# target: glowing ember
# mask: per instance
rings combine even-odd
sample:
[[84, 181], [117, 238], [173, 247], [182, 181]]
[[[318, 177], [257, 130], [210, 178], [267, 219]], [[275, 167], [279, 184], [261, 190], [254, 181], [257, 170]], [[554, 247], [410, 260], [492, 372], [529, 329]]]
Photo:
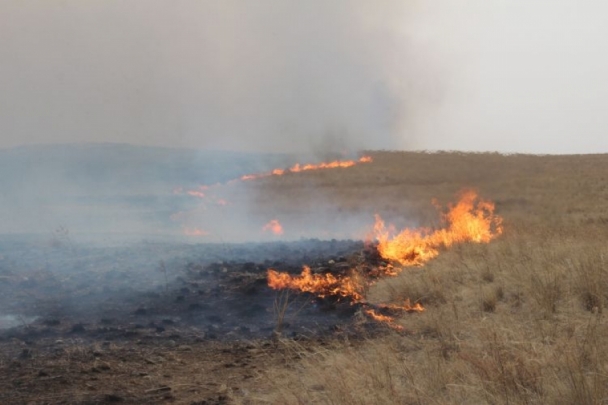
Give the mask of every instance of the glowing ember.
[[186, 192], [188, 193], [187, 194], [194, 197], [203, 198], [205, 197], [205, 195], [202, 191], [196, 190], [190, 190]]
[[282, 235], [284, 232], [283, 228], [279, 221], [275, 219], [272, 220], [263, 226], [262, 231], [266, 232], [269, 231], [276, 235]]
[[354, 277], [349, 276], [337, 277], [329, 273], [323, 274], [313, 274], [309, 266], [304, 266], [302, 273], [298, 276], [293, 276], [287, 273], [279, 272], [269, 269], [267, 274], [269, 287], [276, 289], [290, 289], [299, 291], [312, 293], [322, 298], [330, 296], [341, 297], [348, 297], [352, 303], [361, 301], [363, 298], [363, 285]]
[[183, 230], [183, 234], [187, 236], [199, 237], [202, 236], [208, 236], [209, 232], [199, 228], [192, 228], [184, 227]]
[[439, 248], [446, 248], [458, 243], [472, 242], [481, 243], [487, 243], [502, 233], [502, 218], [494, 214], [494, 204], [480, 199], [474, 191], [467, 191], [462, 193], [460, 200], [454, 205], [450, 205], [447, 213], [442, 215], [442, 220], [446, 227], [433, 231], [426, 229], [406, 229], [394, 236], [390, 235], [390, 230], [386, 228], [383, 220], [377, 215], [374, 229], [378, 242], [378, 251], [383, 258], [397, 262], [404, 266], [413, 266], [420, 265], [439, 255]]
[[360, 163], [368, 163], [372, 162], [372, 158], [368, 156], [364, 156], [357, 160], [334, 161], [315, 164], [296, 164], [290, 168], [286, 169], [275, 169], [270, 172], [266, 173], [244, 175], [240, 179], [244, 181], [273, 176], [280, 176], [289, 173], [296, 173], [305, 171], [326, 169], [343, 168], [348, 168]]

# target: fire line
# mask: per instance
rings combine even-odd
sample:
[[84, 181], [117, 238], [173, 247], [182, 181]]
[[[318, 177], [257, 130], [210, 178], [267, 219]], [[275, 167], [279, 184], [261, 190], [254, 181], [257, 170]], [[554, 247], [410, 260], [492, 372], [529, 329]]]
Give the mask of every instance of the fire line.
[[474, 191], [468, 190], [461, 193], [461, 197], [456, 204], [448, 206], [448, 211], [441, 216], [443, 227], [437, 230], [423, 229], [405, 229], [393, 237], [381, 217], [377, 215], [374, 227], [374, 233], [378, 242], [378, 250], [381, 256], [388, 260], [397, 262], [403, 266], [419, 266], [439, 255], [439, 249], [448, 248], [455, 244], [468, 242], [487, 243], [502, 234], [502, 218], [493, 214], [495, 208], [494, 203], [480, 199]]
[[364, 156], [357, 160], [343, 160], [345, 161], [338, 160], [330, 162], [325, 162], [317, 164], [306, 164], [302, 165], [298, 163], [287, 169], [275, 169], [266, 173], [252, 174], [244, 175], [239, 179], [244, 181], [273, 176], [280, 176], [289, 173], [296, 173], [313, 170], [331, 169], [340, 168], [346, 168], [354, 166], [361, 163], [368, 163], [372, 162], [372, 158], [369, 156]]
[[439, 255], [441, 249], [446, 249], [455, 244], [468, 242], [477, 243], [487, 243], [502, 234], [502, 218], [494, 214], [494, 203], [480, 199], [474, 191], [468, 190], [462, 192], [457, 203], [448, 205], [447, 212], [441, 214], [442, 227], [435, 230], [423, 228], [417, 229], [405, 229], [393, 236], [390, 227], [386, 227], [384, 221], [377, 214], [374, 229], [378, 253], [385, 260], [399, 264], [400, 268], [394, 266], [378, 267], [364, 277], [352, 269], [349, 275], [314, 274], [308, 266], [304, 266], [302, 273], [296, 276], [271, 269], [267, 272], [268, 286], [273, 289], [290, 289], [314, 294], [319, 298], [332, 297], [349, 300], [351, 304], [358, 303], [366, 307], [364, 313], [376, 321], [385, 323], [393, 329], [402, 330], [401, 326], [394, 324], [395, 317], [380, 313], [381, 310], [392, 312], [422, 312], [425, 308], [419, 303], [412, 304], [408, 298], [402, 305], [388, 304], [373, 306], [365, 301], [364, 291], [378, 278], [398, 275], [405, 267], [420, 266]]
[[[253, 180], [274, 176], [281, 176], [290, 173], [298, 173], [307, 171], [343, 168], [348, 168], [359, 164], [370, 163], [374, 160], [369, 156], [363, 156], [356, 160], [337, 160], [329, 162], [323, 162], [315, 164], [303, 164], [297, 163], [290, 167], [285, 169], [277, 168], [267, 173], [249, 174], [244, 175], [239, 178], [228, 181], [226, 184], [233, 184], [237, 182]], [[186, 195], [210, 202], [214, 199], [217, 206], [227, 206], [229, 203], [225, 199], [216, 197], [212, 195], [210, 200], [209, 192], [216, 190], [223, 183], [217, 183], [213, 185], [201, 185], [194, 189], [186, 190], [181, 186], [173, 189], [173, 194], [180, 195]], [[282, 225], [276, 220], [272, 220], [262, 228], [263, 233], [269, 231], [276, 235], [283, 235], [283, 230]], [[173, 219], [179, 216], [172, 216]]]

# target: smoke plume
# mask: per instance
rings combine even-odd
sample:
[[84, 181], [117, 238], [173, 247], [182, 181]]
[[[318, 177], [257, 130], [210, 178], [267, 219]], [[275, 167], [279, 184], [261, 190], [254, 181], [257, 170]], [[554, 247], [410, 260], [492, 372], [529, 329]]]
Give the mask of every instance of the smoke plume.
[[604, 44], [608, 29], [604, 21], [608, 6], [596, 0], [543, 0], [531, 1], [439, 0], [337, 0], [179, 1], [143, 0], [96, 0], [86, 1], [6, 0], [0, 3], [0, 147], [42, 143], [93, 142], [123, 142], [141, 145], [280, 152], [340, 152], [358, 149], [445, 149], [545, 153], [607, 152], [608, 148], [606, 106], [608, 87], [603, 77], [608, 65], [608, 52]]
[[406, 89], [412, 90], [429, 71], [415, 71], [425, 54], [409, 55], [403, 28], [409, 6], [400, 1], [305, 1], [265, 0], [250, 2], [237, 0], [168, 2], [159, 0], [109, 1], [8, 1], [0, 4], [0, 60], [0, 92], [2, 146], [37, 143], [96, 142], [124, 142], [147, 145], [276, 152], [313, 152], [330, 148], [339, 152], [364, 148], [396, 148]]

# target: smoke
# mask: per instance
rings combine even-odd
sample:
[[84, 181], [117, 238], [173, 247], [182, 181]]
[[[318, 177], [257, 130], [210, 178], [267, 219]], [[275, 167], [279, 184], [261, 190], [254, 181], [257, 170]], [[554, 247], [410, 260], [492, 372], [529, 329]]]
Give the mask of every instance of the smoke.
[[536, 153], [587, 153], [608, 152], [608, 118], [604, 112], [608, 107], [608, 82], [603, 78], [608, 67], [608, 49], [605, 45], [608, 29], [604, 21], [608, 6], [605, 2], [593, 0], [537, 0], [533, 1], [517, 0], [494, 1], [474, 0], [458, 1], [443, 0], [439, 1], [416, 1], [415, 18], [409, 19], [408, 34], [412, 43], [426, 43], [435, 55], [442, 55], [444, 87], [441, 100], [436, 109], [407, 123], [411, 147], [422, 149], [464, 150]]
[[603, 20], [608, 7], [598, 0], [496, 0], [385, 0], [381, 1], [347, 0], [169, 1], [153, 0], [99, 0], [85, 1], [7, 0], [0, 3], [0, 147], [40, 143], [73, 142], [122, 142], [147, 145], [276, 152], [340, 152], [359, 149], [428, 149], [489, 150], [503, 152], [559, 153], [608, 151], [606, 107], [608, 86], [602, 76], [608, 66], [608, 51], [604, 45], [608, 27]]
[[37, 143], [76, 142], [126, 142], [136, 144], [234, 150], [292, 152], [326, 151], [328, 146], [338, 152], [368, 148], [397, 148], [406, 87], [414, 88], [421, 79], [412, 73], [423, 55], [409, 55], [402, 28], [409, 7], [402, 1], [319, 1], [265, 0], [250, 2], [233, 0], [168, 2], [159, 0], [109, 1], [83, 1], [8, 0], [0, 4], [0, 60], [0, 93], [2, 146]]
[[[596, 1], [383, 0], [315, 0], [201, 1], [119, 0], [89, 1], [4, 0], [0, 6], [0, 148], [27, 144], [109, 142], [216, 150], [298, 153], [298, 158], [265, 155], [241, 164], [246, 155], [230, 156], [204, 152], [194, 157], [183, 151], [147, 149], [133, 150], [110, 145], [101, 152], [75, 147], [0, 154], [0, 184], [6, 192], [0, 196], [0, 231], [34, 229], [126, 229], [147, 232], [165, 229], [172, 213], [191, 209], [185, 197], [176, 204], [170, 189], [176, 186], [193, 187], [296, 163], [331, 159], [359, 149], [426, 149], [548, 153], [608, 152], [607, 82], [602, 78], [608, 67], [608, 52], [603, 43], [608, 34], [603, 18], [608, 7]], [[257, 230], [274, 217], [264, 214], [251, 226]]]

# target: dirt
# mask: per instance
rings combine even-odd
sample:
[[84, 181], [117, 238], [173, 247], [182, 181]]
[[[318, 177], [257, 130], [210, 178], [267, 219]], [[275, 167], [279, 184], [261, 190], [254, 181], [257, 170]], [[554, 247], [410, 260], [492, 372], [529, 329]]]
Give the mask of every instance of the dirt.
[[[285, 361], [285, 355], [276, 344], [280, 335], [299, 341], [304, 345], [359, 335], [362, 329], [377, 327], [361, 319], [358, 305], [332, 297], [320, 299], [308, 294], [285, 294], [267, 287], [266, 272], [269, 267], [297, 274], [305, 262], [316, 272], [343, 273], [354, 267], [376, 268], [378, 259], [373, 250], [367, 249], [358, 241], [327, 241], [309, 240], [287, 243], [220, 245], [145, 244], [114, 247], [81, 246], [71, 243], [58, 246], [42, 246], [33, 240], [4, 240], [0, 247], [0, 313], [18, 325], [0, 330], [0, 402], [4, 404], [41, 404], [162, 403], [211, 404], [227, 403], [229, 395], [247, 395], [260, 376], [257, 370]], [[275, 306], [287, 302], [286, 318], [279, 320]]]

